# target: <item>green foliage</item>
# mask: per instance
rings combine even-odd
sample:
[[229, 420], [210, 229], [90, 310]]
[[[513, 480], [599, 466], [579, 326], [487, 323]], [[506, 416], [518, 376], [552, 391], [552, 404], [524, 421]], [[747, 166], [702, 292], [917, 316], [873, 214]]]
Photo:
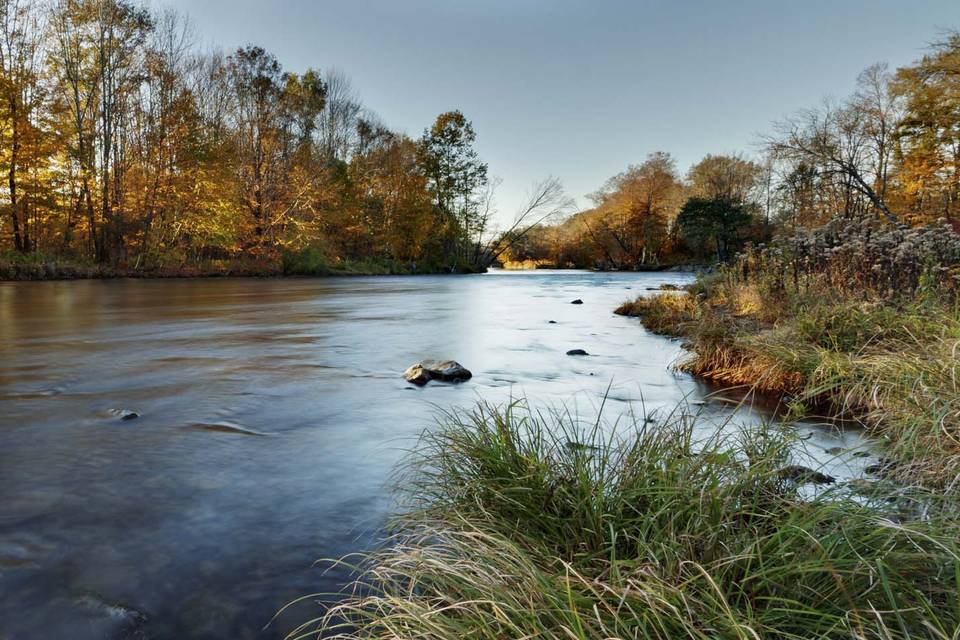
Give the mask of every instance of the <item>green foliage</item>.
[[470, 207], [477, 190], [487, 183], [487, 164], [480, 162], [477, 151], [473, 148], [476, 138], [473, 126], [459, 110], [440, 114], [431, 128], [425, 130], [419, 144], [420, 162], [429, 180], [430, 189], [434, 196], [436, 205], [441, 210], [452, 215], [468, 214], [457, 210]]
[[721, 197], [710, 199], [692, 197], [682, 207], [675, 223], [680, 235], [686, 245], [703, 257], [713, 253], [718, 261], [724, 261], [736, 250], [745, 238], [745, 231], [753, 221], [753, 217], [746, 206], [728, 198]]

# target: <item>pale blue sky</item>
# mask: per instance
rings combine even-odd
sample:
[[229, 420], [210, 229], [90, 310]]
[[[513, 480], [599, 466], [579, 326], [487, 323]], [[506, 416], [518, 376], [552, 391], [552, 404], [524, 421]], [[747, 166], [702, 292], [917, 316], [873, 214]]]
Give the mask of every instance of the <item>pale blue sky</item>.
[[324, 0], [171, 0], [169, 4], [191, 16], [204, 40], [228, 50], [251, 42], [274, 52], [288, 70], [335, 67], [349, 75], [364, 102], [390, 126], [416, 137], [442, 111], [459, 108], [475, 123], [480, 153], [503, 183], [497, 197], [502, 219], [510, 218], [534, 179], [556, 174], [581, 203], [608, 178], [656, 150], [673, 152], [682, 171], [706, 153], [753, 152], [757, 134], [768, 130], [771, 121], [820, 101], [824, 95], [843, 96], [850, 92], [859, 70], [879, 60], [898, 66], [918, 58], [945, 28], [960, 28], [960, 0], [867, 0], [719, 1], [421, 0], [328, 1]]

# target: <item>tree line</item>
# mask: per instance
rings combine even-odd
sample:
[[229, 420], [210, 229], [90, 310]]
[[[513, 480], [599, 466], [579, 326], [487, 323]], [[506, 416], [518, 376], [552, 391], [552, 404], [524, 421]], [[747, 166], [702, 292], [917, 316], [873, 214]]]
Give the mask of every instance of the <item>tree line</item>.
[[754, 159], [741, 154], [708, 155], [682, 175], [670, 153], [657, 152], [611, 179], [590, 197], [593, 206], [565, 220], [541, 225], [525, 234], [506, 255], [506, 261], [545, 265], [633, 269], [655, 268], [672, 263], [725, 261], [749, 242], [759, 245], [778, 232], [816, 228], [836, 217], [852, 219], [879, 219], [894, 225], [923, 225], [942, 219], [960, 230], [960, 33], [950, 33], [934, 44], [920, 60], [893, 71], [885, 64], [875, 64], [859, 74], [853, 94], [843, 100], [830, 100], [775, 123], [771, 133], [759, 140], [761, 151]]
[[[460, 111], [443, 112], [418, 140], [390, 130], [360, 101], [346, 76], [333, 69], [288, 72], [272, 53], [251, 44], [228, 53], [200, 50], [191, 24], [173, 11], [151, 11], [123, 0], [0, 0], [0, 164], [5, 180], [0, 195], [0, 248], [9, 258], [37, 256], [146, 270], [239, 260], [269, 268], [310, 262], [313, 266], [365, 260], [401, 263], [410, 269], [445, 270], [482, 268], [499, 250], [491, 235], [493, 181], [474, 148], [476, 133]], [[548, 180], [539, 186], [551, 196], [528, 215], [552, 208], [558, 197]]]
[[476, 131], [461, 111], [444, 112], [416, 139], [389, 129], [359, 98], [345, 75], [331, 68], [289, 72], [271, 52], [250, 44], [230, 52], [200, 50], [193, 27], [175, 11], [149, 10], [125, 0], [0, 0], [0, 250], [5, 258], [71, 260], [146, 272], [242, 262], [265, 271], [320, 272], [359, 261], [409, 271], [477, 270], [497, 261], [623, 269], [655, 268], [665, 264], [725, 260], [748, 242], [761, 243], [781, 229], [818, 227], [833, 217], [878, 217], [897, 225], [917, 225], [941, 218], [957, 225], [960, 193], [960, 34], [948, 34], [915, 63], [893, 71], [879, 63], [863, 71], [847, 99], [829, 101], [776, 123], [755, 158], [740, 154], [708, 155], [682, 175], [670, 153], [657, 152], [609, 180], [590, 197], [591, 207], [577, 213], [555, 177], [534, 184], [530, 199], [506, 231], [493, 228], [496, 181], [475, 149]]

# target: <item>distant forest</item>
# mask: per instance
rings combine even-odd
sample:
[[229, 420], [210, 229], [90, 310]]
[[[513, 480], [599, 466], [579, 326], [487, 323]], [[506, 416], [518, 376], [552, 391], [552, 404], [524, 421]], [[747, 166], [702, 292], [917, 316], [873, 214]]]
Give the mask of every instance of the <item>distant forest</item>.
[[548, 178], [532, 186], [530, 198], [508, 229], [493, 228], [496, 181], [474, 148], [477, 133], [460, 111], [442, 112], [417, 140], [390, 130], [361, 102], [345, 75], [331, 68], [289, 72], [274, 55], [255, 45], [229, 52], [201, 51], [197, 34], [182, 16], [117, 0], [0, 0], [0, 221], [0, 262], [8, 266], [69, 263], [143, 273], [242, 270], [253, 273], [424, 272], [481, 270], [492, 264], [637, 269], [725, 260], [749, 242], [761, 243], [783, 228], [819, 226], [834, 217], [874, 217], [899, 224], [919, 224], [942, 218], [956, 224], [960, 195], [960, 35], [948, 34], [915, 64], [892, 71], [880, 64], [863, 71], [850, 98], [826, 103], [776, 124], [758, 156], [709, 155], [682, 175], [669, 153], [658, 152], [607, 181], [591, 198], [594, 207], [576, 214], [558, 179]]

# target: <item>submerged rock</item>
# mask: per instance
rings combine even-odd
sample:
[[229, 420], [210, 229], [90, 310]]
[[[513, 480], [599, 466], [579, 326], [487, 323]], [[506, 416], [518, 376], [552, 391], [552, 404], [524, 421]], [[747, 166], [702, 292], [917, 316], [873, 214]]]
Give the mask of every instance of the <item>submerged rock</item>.
[[571, 356], [588, 356], [589, 353], [582, 349], [574, 349], [566, 351], [566, 355]]
[[557, 321], [553, 320], [549, 320], [548, 323], [549, 324], [557, 324]]
[[38, 560], [50, 552], [51, 547], [35, 538], [24, 538], [21, 534], [17, 540], [0, 538], [0, 576], [4, 569], [14, 569], [33, 568], [38, 566]]
[[148, 617], [142, 612], [125, 604], [109, 601], [95, 593], [89, 593], [76, 598], [74, 603], [85, 615], [95, 627], [100, 629], [109, 637], [121, 639], [145, 639], [144, 628]]
[[232, 422], [226, 420], [222, 421], [210, 423], [200, 422], [189, 425], [191, 429], [225, 433], [229, 433], [254, 436], [268, 436], [269, 434]]
[[579, 305], [583, 304], [583, 301], [579, 298], [572, 301], [571, 300], [571, 304]]
[[123, 421], [128, 421], [136, 419], [140, 417], [140, 416], [137, 412], [125, 409], [109, 409], [107, 412]]
[[832, 448], [825, 449], [825, 453], [832, 455], [838, 455], [843, 453], [844, 449], [841, 447], [830, 447]]
[[865, 468], [865, 473], [882, 477], [890, 474], [899, 466], [898, 462], [892, 459], [881, 457], [877, 463], [870, 465]]
[[566, 448], [572, 451], [597, 451], [601, 448], [594, 445], [569, 440], [565, 442]]
[[469, 379], [473, 376], [470, 371], [455, 361], [449, 360], [442, 361], [432, 360], [425, 360], [410, 366], [402, 375], [408, 381], [419, 386], [425, 385], [432, 380], [447, 382], [461, 382]]
[[835, 478], [826, 474], [822, 473], [801, 465], [789, 465], [778, 470], [778, 474], [781, 479], [791, 481], [800, 484], [831, 484], [836, 482]]

